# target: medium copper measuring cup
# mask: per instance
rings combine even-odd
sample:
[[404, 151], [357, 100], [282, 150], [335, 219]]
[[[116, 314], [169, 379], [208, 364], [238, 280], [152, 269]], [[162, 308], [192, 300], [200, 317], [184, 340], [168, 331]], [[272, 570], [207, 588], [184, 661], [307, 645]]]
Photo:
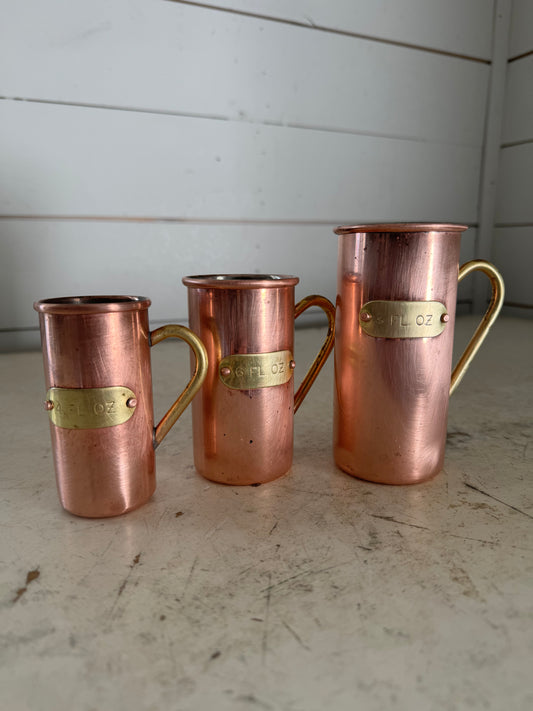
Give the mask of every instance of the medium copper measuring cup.
[[[201, 386], [207, 372], [207, 358], [204, 346], [195, 334], [181, 325], [167, 325], [150, 332], [148, 321], [149, 298], [135, 296], [77, 296], [42, 300], [33, 304], [39, 315], [47, 392], [45, 406], [49, 413], [53, 453], [60, 501], [65, 509], [74, 514], [87, 517], [105, 517], [118, 515], [138, 507], [147, 501], [155, 490], [155, 449], [185, 409]], [[186, 341], [194, 353], [195, 364], [190, 382], [154, 429], [150, 347], [171, 336]]]
[[[459, 269], [460, 238], [466, 226], [450, 224], [398, 223], [344, 226], [334, 230], [339, 236], [335, 361], [334, 460], [340, 468], [359, 478], [390, 484], [407, 484], [420, 482], [437, 474], [443, 468], [449, 397], [460, 381], [500, 310], [504, 295], [503, 281], [495, 266], [480, 260], [468, 262]], [[451, 369], [457, 288], [458, 282], [475, 270], [483, 271], [492, 283], [492, 298], [485, 316], [452, 373]]]
[[[322, 296], [308, 296], [295, 306], [294, 288], [300, 279], [290, 276], [245, 274], [239, 275], [188, 276], [182, 282], [188, 287], [189, 325], [205, 344], [209, 360], [208, 375], [192, 409], [195, 466], [201, 475], [216, 482], [235, 485], [258, 484], [270, 481], [286, 473], [291, 468], [293, 449], [293, 417], [333, 348], [334, 328], [334, 306]], [[329, 330], [319, 353], [294, 396], [294, 320], [310, 306], [320, 306], [328, 316]]]

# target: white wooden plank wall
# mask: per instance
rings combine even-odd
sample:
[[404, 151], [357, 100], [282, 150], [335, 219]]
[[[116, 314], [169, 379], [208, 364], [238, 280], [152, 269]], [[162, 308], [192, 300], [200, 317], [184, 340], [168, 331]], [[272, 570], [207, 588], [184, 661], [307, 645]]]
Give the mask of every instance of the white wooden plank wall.
[[[301, 276], [297, 297], [317, 291], [335, 298], [336, 248], [332, 227], [345, 221], [417, 220], [465, 222], [471, 226], [463, 241], [464, 259], [474, 256], [492, 41], [493, 3], [489, 0], [385, 0], [291, 1], [171, 2], [167, 0], [81, 0], [15, 3], [0, 0], [0, 151], [0, 347], [29, 347], [38, 343], [33, 299], [76, 293], [141, 293], [152, 297], [151, 322], [186, 321], [186, 293], [180, 282], [182, 274], [214, 271], [289, 272]], [[461, 285], [461, 300], [470, 300], [471, 285]]]
[[493, 260], [502, 270], [506, 283], [506, 303], [512, 312], [520, 315], [533, 316], [533, 91], [533, 0], [514, 0], [509, 44], [506, 89], [505, 112], [501, 144], [497, 214], [492, 250]]
[[[325, 29], [354, 36], [360, 36], [460, 55], [487, 59], [491, 59], [492, 19], [492, 3], [482, 0], [448, 0], [444, 3], [437, 0], [373, 0], [369, 2], [354, 0], [338, 0], [327, 2], [322, 0], [214, 0], [208, 6], [299, 24], [303, 26]], [[188, 2], [192, 5], [208, 5], [202, 2]]]

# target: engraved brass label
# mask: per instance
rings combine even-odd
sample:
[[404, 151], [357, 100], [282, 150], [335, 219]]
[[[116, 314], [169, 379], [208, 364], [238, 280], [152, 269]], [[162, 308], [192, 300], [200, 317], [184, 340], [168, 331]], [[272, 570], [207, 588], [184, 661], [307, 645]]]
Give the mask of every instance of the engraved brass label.
[[256, 354], [238, 354], [227, 356], [219, 364], [219, 376], [222, 382], [231, 389], [246, 390], [269, 387], [283, 384], [289, 381], [292, 376], [294, 365], [292, 359], [292, 353], [287, 350], [275, 352]]
[[366, 303], [362, 308], [359, 315], [359, 321], [362, 329], [366, 334], [378, 338], [400, 339], [405, 338], [432, 338], [442, 333], [449, 318], [446, 308], [442, 303], [434, 301], [372, 301]]
[[115, 387], [72, 389], [52, 387], [47, 394], [48, 405], [50, 420], [58, 427], [70, 429], [92, 429], [109, 427], [127, 422], [133, 414], [137, 403], [135, 394], [129, 389], [125, 387], [115, 386]]

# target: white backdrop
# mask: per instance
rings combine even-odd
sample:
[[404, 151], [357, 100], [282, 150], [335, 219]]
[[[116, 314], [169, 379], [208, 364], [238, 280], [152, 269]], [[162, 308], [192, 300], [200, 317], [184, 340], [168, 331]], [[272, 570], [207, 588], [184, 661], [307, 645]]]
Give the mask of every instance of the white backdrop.
[[[78, 293], [136, 293], [152, 297], [151, 322], [186, 321], [186, 292], [180, 281], [183, 274], [238, 271], [295, 273], [302, 278], [296, 296], [319, 292], [335, 298], [336, 242], [331, 228], [345, 222], [421, 220], [463, 222], [471, 226], [463, 240], [463, 259], [486, 254], [493, 227], [480, 217], [483, 184], [496, 180], [486, 153], [500, 137], [497, 124], [487, 136], [487, 107], [505, 91], [492, 61], [508, 36], [494, 31], [510, 12], [510, 0], [478, 0], [339, 0], [327, 3], [320, 0], [231, 0], [210, 3], [157, 0], [53, 0], [16, 3], [0, 0], [3, 21], [0, 27], [0, 261], [0, 346], [8, 349], [38, 344], [33, 299]], [[523, 200], [509, 176], [532, 170], [531, 119], [521, 124], [510, 112], [504, 119], [509, 147], [502, 149], [503, 186], [498, 211], [497, 246], [515, 240], [517, 256], [531, 244], [531, 227], [510, 227], [507, 223], [533, 220], [525, 186]], [[530, 56], [509, 63], [509, 89], [531, 114], [531, 99], [521, 99], [524, 82], [531, 83]], [[515, 53], [533, 45], [519, 20], [513, 26]], [[496, 248], [496, 255], [511, 277], [523, 269], [520, 256], [511, 261]], [[472, 301], [472, 284], [461, 285], [460, 300]], [[529, 278], [524, 286], [525, 303], [533, 303]], [[531, 12], [532, 2], [514, 3], [519, 12]], [[527, 139], [515, 161], [516, 146], [517, 135]]]

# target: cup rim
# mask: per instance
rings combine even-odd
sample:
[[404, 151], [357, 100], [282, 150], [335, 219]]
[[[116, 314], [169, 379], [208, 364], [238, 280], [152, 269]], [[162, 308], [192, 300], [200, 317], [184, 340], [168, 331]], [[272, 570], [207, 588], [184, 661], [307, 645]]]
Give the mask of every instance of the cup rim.
[[441, 232], [463, 232], [469, 227], [461, 224], [451, 223], [407, 222], [393, 222], [391, 223], [377, 223], [346, 225], [341, 225], [334, 229], [334, 233], [340, 236], [355, 233], [374, 233], [379, 232], [386, 233]]
[[82, 296], [69, 296], [48, 298], [37, 301], [33, 304], [34, 309], [40, 313], [63, 314], [78, 314], [83, 313], [87, 314], [145, 310], [151, 305], [149, 297], [128, 295], [84, 295]]
[[241, 273], [239, 274], [221, 274], [191, 275], [182, 278], [182, 283], [188, 287], [204, 288], [229, 289], [276, 288], [294, 286], [299, 283], [299, 278], [291, 275], [265, 274], [251, 274]]

